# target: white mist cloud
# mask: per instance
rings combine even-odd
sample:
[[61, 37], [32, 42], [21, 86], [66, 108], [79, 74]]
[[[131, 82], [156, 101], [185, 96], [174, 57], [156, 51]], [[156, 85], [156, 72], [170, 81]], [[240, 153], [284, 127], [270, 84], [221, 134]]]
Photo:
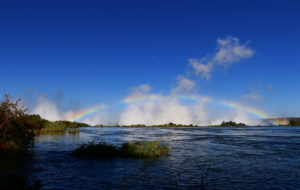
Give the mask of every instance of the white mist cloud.
[[87, 117], [81, 119], [80, 122], [86, 123], [92, 125], [92, 126], [95, 125], [99, 125], [101, 124], [106, 125], [110, 123], [108, 115], [104, 112], [99, 112], [101, 113], [97, 113]]
[[263, 121], [262, 119], [257, 119], [250, 115], [246, 112], [241, 110], [234, 110], [226, 112], [224, 114], [217, 119], [215, 119], [211, 121], [211, 125], [220, 125], [223, 121], [227, 122], [232, 121], [238, 123], [243, 123], [247, 125], [268, 125], [268, 123]]
[[207, 80], [211, 77], [210, 73], [213, 71], [216, 66], [220, 66], [225, 68], [225, 69], [235, 62], [239, 62], [242, 59], [246, 59], [252, 57], [254, 53], [254, 51], [250, 48], [246, 46], [248, 44], [241, 45], [238, 38], [230, 36], [229, 36], [225, 39], [217, 39], [218, 44], [216, 49], [217, 51], [212, 58], [209, 58], [209, 56], [207, 56], [199, 60], [197, 59], [189, 59], [189, 64], [194, 68], [196, 76], [197, 75], [201, 75], [202, 78], [206, 78]]
[[38, 114], [43, 118], [47, 119], [51, 121], [59, 120], [61, 119], [61, 115], [58, 110], [57, 105], [53, 102], [45, 98], [45, 96], [40, 96], [42, 97], [38, 97], [38, 104], [36, 105], [31, 113], [32, 114]]
[[251, 116], [247, 113], [243, 111], [237, 110], [236, 110], [233, 119], [232, 117], [232, 121], [236, 122], [237, 123], [244, 123], [248, 125], [265, 125], [265, 124], [262, 120], [258, 119], [254, 119], [253, 116]]
[[[205, 125], [204, 121], [206, 121], [206, 115], [204, 111], [204, 102], [199, 101], [193, 106], [186, 105], [182, 104], [179, 100], [171, 96], [168, 97], [160, 95], [160, 100], [156, 101], [139, 102], [132, 104], [128, 105], [125, 110], [120, 116], [119, 124], [123, 125], [140, 124], [153, 125], [170, 123], [171, 122], [178, 124], [192, 124]], [[147, 92], [141, 90], [139, 91], [135, 91], [129, 96], [132, 97], [138, 98], [137, 94], [144, 97], [154, 95]], [[138, 87], [137, 89], [144, 89]], [[158, 96], [157, 94], [154, 96]]]
[[[30, 113], [31, 114], [39, 114], [41, 117], [46, 119], [50, 121], [64, 120], [66, 118], [72, 117], [77, 112], [75, 111], [69, 110], [65, 112], [59, 110], [56, 102], [51, 100], [47, 99], [45, 95], [38, 97], [37, 104]], [[78, 121], [79, 122], [83, 122], [91, 125], [102, 124], [107, 124], [109, 121], [107, 114], [104, 112], [99, 112], [101, 113], [96, 113], [83, 118]]]
[[185, 124], [190, 123], [191, 119], [190, 117], [189, 110], [183, 106], [179, 104], [177, 100], [168, 100], [156, 102], [142, 102], [130, 105], [126, 108], [125, 112], [120, 115], [120, 125], [141, 124], [151, 125], [160, 124], [164, 124], [172, 122], [175, 123], [180, 123]]

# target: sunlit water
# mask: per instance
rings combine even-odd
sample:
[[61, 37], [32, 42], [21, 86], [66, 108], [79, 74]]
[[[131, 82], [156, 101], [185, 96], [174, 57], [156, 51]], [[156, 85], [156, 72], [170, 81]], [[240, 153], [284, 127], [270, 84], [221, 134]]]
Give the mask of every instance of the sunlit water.
[[[267, 127], [208, 127], [186, 128], [158, 128], [88, 127], [80, 128], [80, 134], [74, 134], [42, 135], [38, 137], [35, 146], [29, 155], [1, 155], [1, 174], [15, 170], [27, 174], [31, 182], [40, 179], [44, 189], [115, 189], [119, 188], [136, 189], [169, 189], [173, 188], [186, 189], [203, 184], [208, 189], [300, 189], [300, 127], [274, 126]], [[102, 140], [115, 145], [130, 141], [156, 140], [163, 135], [167, 136], [162, 143], [172, 143], [171, 156], [164, 156], [158, 159], [97, 158], [87, 158], [75, 157], [69, 153], [78, 146], [89, 141], [94, 141], [98, 142]]]

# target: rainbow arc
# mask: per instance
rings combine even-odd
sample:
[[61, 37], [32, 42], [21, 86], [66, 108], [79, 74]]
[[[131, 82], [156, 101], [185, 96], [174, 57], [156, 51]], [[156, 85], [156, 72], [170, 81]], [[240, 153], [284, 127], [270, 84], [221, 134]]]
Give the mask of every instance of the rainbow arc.
[[103, 110], [107, 108], [107, 106], [106, 105], [103, 105], [99, 106], [93, 107], [89, 109], [84, 109], [76, 112], [70, 116], [65, 118], [64, 120], [73, 121], [75, 121], [87, 116], [94, 114]]
[[187, 101], [192, 101], [196, 102], [199, 101], [207, 102], [208, 104], [229, 108], [240, 110], [245, 112], [259, 119], [261, 119], [272, 125], [275, 125], [284, 124], [284, 121], [276, 120], [268, 120], [269, 116], [265, 113], [264, 112], [257, 109], [234, 102], [230, 101], [217, 101], [207, 97], [199, 96], [195, 95], [179, 96], [173, 96], [167, 97], [155, 95], [150, 95], [146, 96], [137, 96], [129, 97], [123, 100], [122, 103], [125, 104], [132, 104], [142, 102], [155, 101], [170, 100], [175, 99]]

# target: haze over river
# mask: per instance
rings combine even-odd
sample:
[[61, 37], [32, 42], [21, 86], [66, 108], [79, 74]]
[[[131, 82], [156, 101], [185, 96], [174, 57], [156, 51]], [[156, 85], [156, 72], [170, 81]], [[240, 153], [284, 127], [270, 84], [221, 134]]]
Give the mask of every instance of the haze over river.
[[[251, 126], [247, 127], [202, 127], [180, 128], [147, 128], [119, 127], [81, 127], [78, 134], [41, 135], [36, 137], [37, 141], [34, 148], [30, 149], [30, 155], [22, 156], [15, 154], [3, 155], [0, 159], [1, 163], [0, 168], [1, 174], [16, 170], [28, 175], [31, 182], [40, 179], [44, 187], [41, 189], [102, 189], [117, 188], [140, 189], [150, 188], [155, 189], [164, 189], [173, 188], [184, 189], [191, 188], [195, 185], [200, 185], [202, 180], [204, 185], [208, 185], [207, 189], [257, 189], [300, 189], [300, 127], [278, 126]], [[172, 143], [172, 148], [169, 155], [156, 159], [101, 158], [85, 158], [72, 156], [70, 152], [83, 143], [93, 140], [97, 142], [103, 140], [111, 144], [120, 145], [127, 141], [156, 140], [165, 134], [163, 144]], [[209, 167], [207, 174], [205, 173]]]

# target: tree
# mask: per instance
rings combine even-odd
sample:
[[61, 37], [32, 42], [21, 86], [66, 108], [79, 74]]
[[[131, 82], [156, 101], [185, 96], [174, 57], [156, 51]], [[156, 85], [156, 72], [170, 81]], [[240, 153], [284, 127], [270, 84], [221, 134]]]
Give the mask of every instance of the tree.
[[17, 150], [22, 149], [26, 149], [26, 148], [34, 146], [34, 136], [35, 138], [34, 130], [39, 131], [41, 124], [41, 120], [34, 120], [29, 117], [26, 113], [27, 109], [18, 105], [21, 99], [19, 99], [13, 102], [11, 94], [5, 94], [3, 99], [0, 104], [0, 150], [11, 149]]
[[298, 123], [294, 120], [291, 120], [290, 119], [289, 124], [293, 126], [297, 124]]

